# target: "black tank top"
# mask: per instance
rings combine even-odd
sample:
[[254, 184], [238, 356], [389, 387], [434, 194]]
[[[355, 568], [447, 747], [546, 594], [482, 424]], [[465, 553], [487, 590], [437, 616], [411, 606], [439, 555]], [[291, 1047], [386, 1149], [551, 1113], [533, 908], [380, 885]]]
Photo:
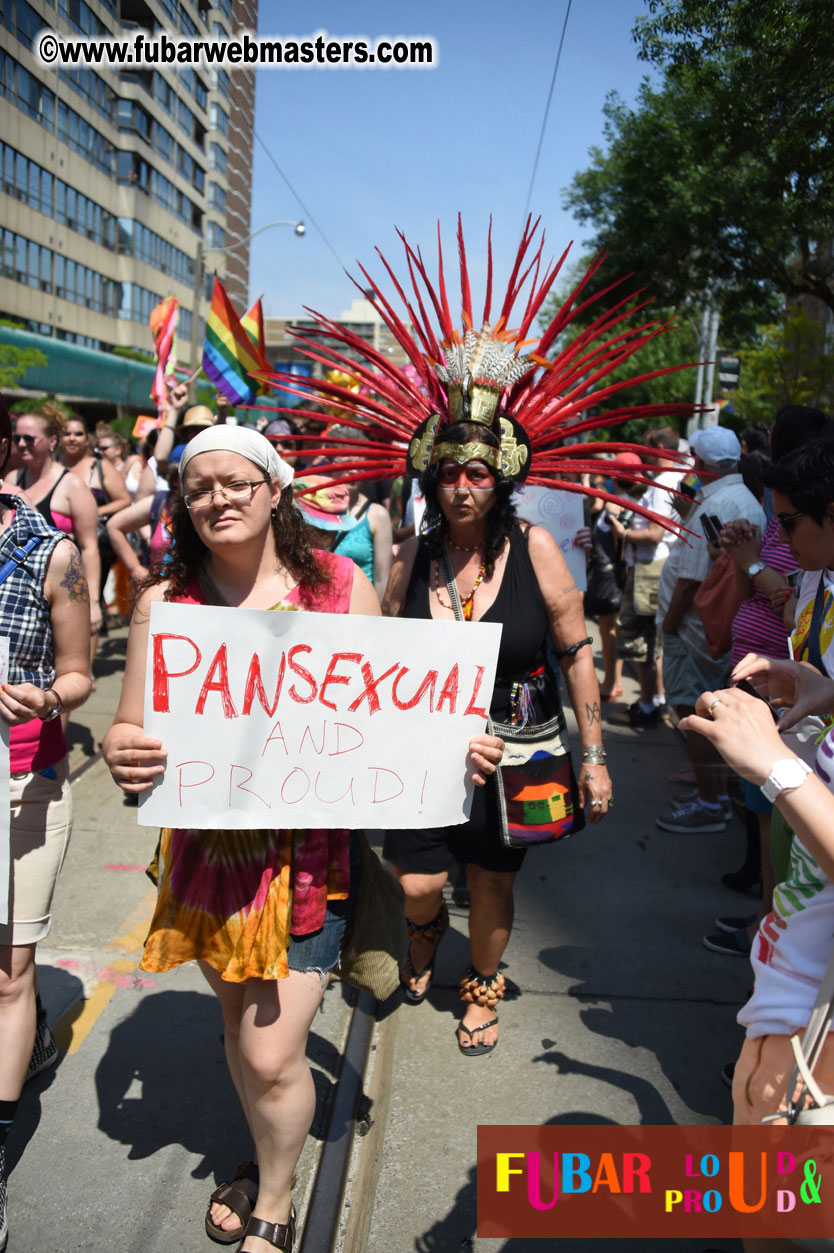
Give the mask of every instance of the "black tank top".
[[[66, 468], [46, 496], [37, 503], [31, 506], [41, 514], [49, 526], [59, 530], [63, 530], [54, 519], [52, 514], [51, 507], [52, 498], [56, 489], [68, 472]], [[19, 486], [23, 487], [22, 482]]]
[[[507, 721], [511, 683], [528, 681], [535, 672], [542, 671], [530, 685], [537, 723], [555, 715], [559, 704], [557, 687], [546, 661], [545, 647], [548, 635], [547, 613], [528, 549], [528, 531], [515, 524], [509, 536], [510, 548], [497, 598], [479, 621], [499, 623], [503, 626], [491, 712], [496, 720]], [[432, 560], [425, 541], [421, 538], [402, 612], [403, 617], [417, 619], [431, 618], [429, 597], [434, 595], [430, 578]]]

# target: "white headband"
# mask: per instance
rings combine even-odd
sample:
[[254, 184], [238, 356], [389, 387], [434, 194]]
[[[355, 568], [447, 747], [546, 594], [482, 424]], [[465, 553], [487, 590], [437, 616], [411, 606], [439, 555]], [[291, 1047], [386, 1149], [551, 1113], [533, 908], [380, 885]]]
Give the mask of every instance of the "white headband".
[[239, 454], [267, 473], [270, 479], [278, 479], [283, 489], [292, 483], [294, 476], [294, 469], [281, 458], [270, 442], [260, 433], [249, 428], [222, 423], [203, 430], [187, 444], [179, 463], [181, 482], [187, 466], [192, 458], [200, 454], [212, 451], [230, 451]]

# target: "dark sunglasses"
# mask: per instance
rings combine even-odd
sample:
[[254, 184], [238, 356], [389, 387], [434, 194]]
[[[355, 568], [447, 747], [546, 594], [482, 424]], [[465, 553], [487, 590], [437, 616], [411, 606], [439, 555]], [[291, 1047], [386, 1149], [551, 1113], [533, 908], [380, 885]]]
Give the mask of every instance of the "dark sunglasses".
[[801, 517], [806, 516], [805, 511], [798, 511], [788, 514], [777, 514], [776, 516], [781, 528], [786, 534], [790, 534], [792, 530], [794, 522]]
[[22, 443], [29, 447], [33, 447], [37, 440], [37, 436], [30, 434], [19, 434], [15, 433], [12, 437], [12, 441], [17, 445]]

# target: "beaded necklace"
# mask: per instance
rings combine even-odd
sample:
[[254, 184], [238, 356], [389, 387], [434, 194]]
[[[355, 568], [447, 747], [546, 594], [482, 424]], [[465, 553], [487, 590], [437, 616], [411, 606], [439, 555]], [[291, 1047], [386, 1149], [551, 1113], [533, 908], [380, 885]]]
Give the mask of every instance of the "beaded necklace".
[[[465, 597], [460, 597], [463, 616], [466, 621], [471, 621], [473, 611], [475, 594], [483, 579], [485, 571], [485, 557], [481, 562], [474, 585], [470, 593]], [[438, 603], [444, 608], [453, 610], [453, 605], [444, 601], [440, 595], [441, 573], [439, 560], [435, 560], [435, 593]]]
[[473, 546], [464, 546], [454, 543], [451, 539], [447, 539], [447, 543], [449, 547], [455, 549], [455, 550], [469, 553], [479, 551], [483, 544], [477, 544]]

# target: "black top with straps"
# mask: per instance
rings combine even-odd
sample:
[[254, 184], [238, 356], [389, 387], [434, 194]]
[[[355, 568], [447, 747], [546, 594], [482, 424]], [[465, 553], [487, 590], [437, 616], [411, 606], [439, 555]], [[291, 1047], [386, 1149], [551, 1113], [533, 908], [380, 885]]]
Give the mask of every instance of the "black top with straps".
[[[503, 625], [491, 714], [495, 720], [507, 721], [510, 685], [515, 682], [529, 682], [537, 723], [554, 715], [554, 685], [551, 679], [544, 692], [545, 679], [540, 676], [530, 683], [530, 675], [544, 667], [545, 674], [550, 678], [545, 651], [548, 634], [547, 613], [529, 553], [528, 541], [529, 531], [516, 524], [510, 534], [508, 556], [497, 597], [479, 620]], [[401, 614], [405, 618], [422, 619], [431, 617], [430, 597], [434, 595], [431, 578], [431, 560], [426, 542], [421, 539]], [[546, 699], [546, 709], [538, 709], [537, 693]]]

